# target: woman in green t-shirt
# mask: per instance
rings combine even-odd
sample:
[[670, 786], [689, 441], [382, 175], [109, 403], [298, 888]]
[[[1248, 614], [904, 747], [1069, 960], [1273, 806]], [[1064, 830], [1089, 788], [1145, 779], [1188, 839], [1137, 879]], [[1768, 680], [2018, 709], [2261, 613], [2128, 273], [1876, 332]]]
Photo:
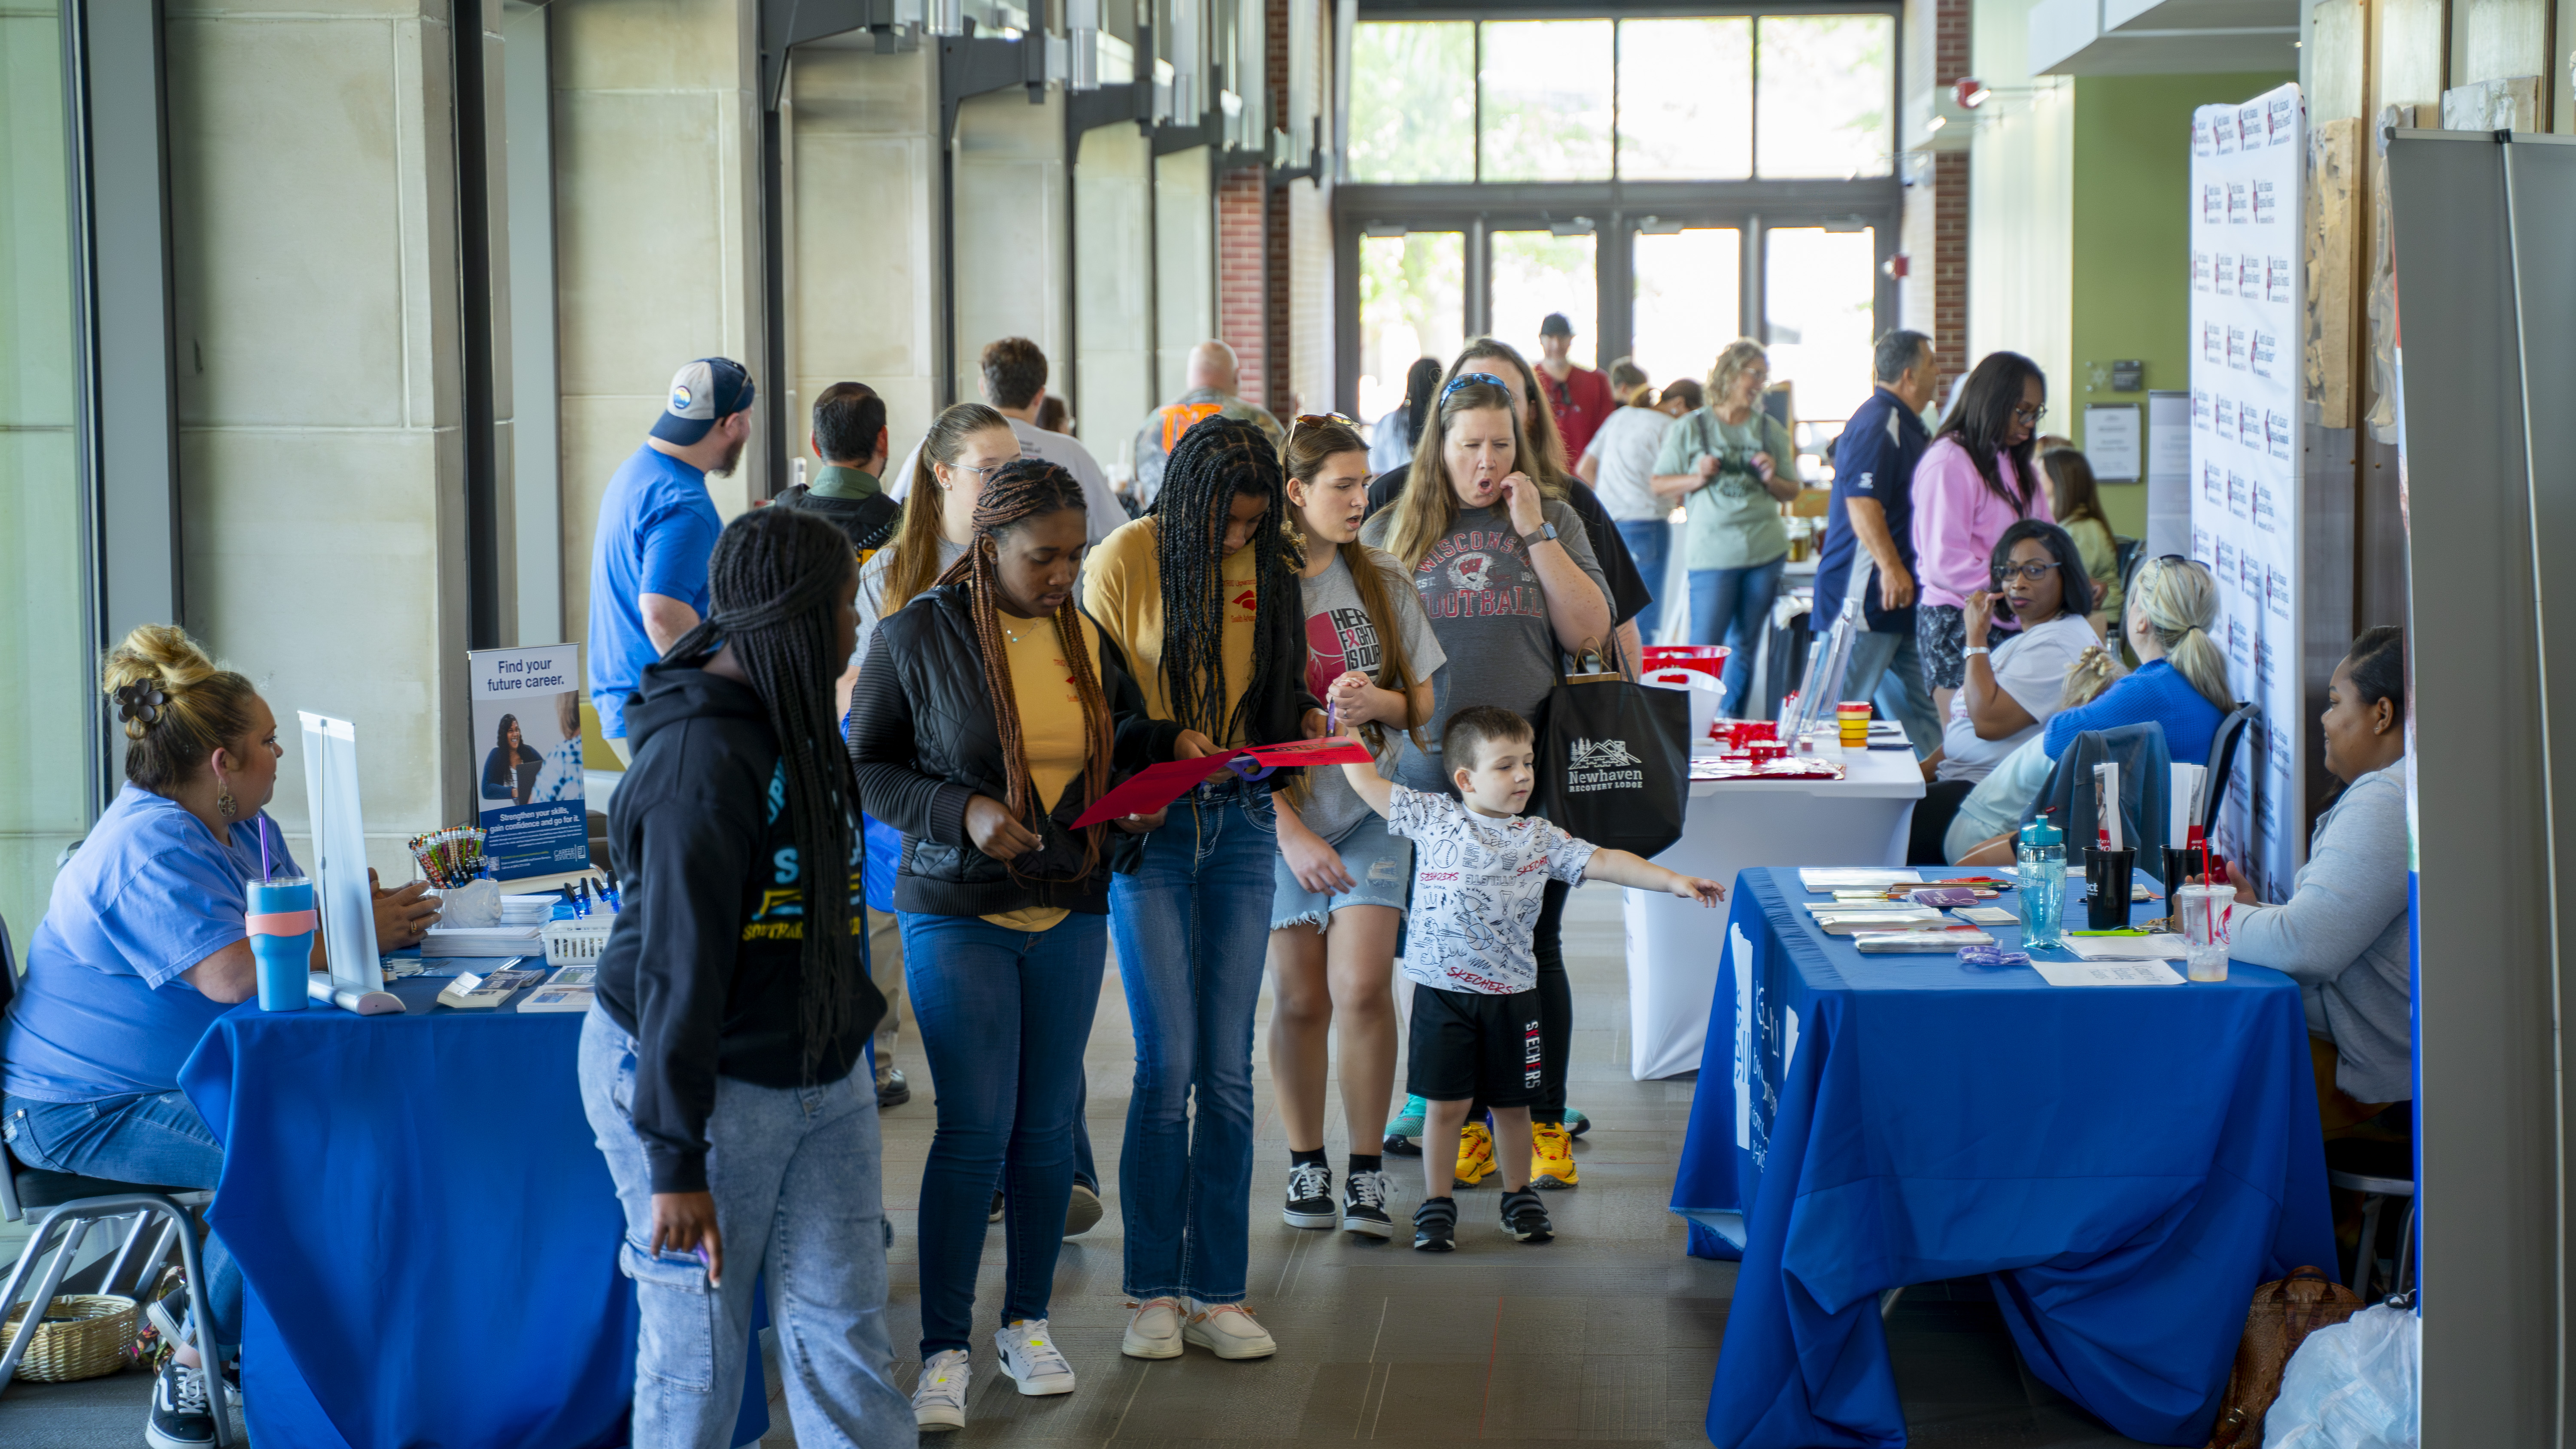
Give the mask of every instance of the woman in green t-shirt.
[[1659, 497], [1687, 497], [1686, 560], [1690, 585], [1691, 639], [1696, 644], [1725, 644], [1730, 650], [1723, 671], [1725, 709], [1739, 716], [1745, 708], [1754, 644], [1780, 583], [1789, 543], [1777, 504], [1794, 499], [1802, 486], [1788, 429], [1760, 408], [1768, 377], [1767, 355], [1760, 343], [1741, 338], [1720, 352], [1707, 379], [1707, 405], [1686, 415], [1666, 433], [1653, 468], [1652, 488]]

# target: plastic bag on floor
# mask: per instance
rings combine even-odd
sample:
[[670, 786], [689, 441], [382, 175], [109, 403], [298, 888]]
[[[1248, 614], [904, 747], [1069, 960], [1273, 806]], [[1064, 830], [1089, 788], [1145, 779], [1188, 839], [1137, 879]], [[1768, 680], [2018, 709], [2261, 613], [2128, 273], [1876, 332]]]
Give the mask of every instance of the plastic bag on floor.
[[2264, 1449], [2414, 1449], [2418, 1442], [2420, 1319], [2411, 1308], [2384, 1304], [2361, 1311], [2345, 1323], [2318, 1329], [2301, 1344], [2283, 1375], [2280, 1391], [2265, 1420]]

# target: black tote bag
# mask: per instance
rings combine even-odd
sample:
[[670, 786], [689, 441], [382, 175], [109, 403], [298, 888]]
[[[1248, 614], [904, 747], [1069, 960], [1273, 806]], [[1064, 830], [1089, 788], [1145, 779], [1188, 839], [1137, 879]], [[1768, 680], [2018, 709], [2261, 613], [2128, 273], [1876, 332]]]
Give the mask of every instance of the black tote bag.
[[1690, 701], [1686, 692], [1635, 683], [1614, 669], [1562, 677], [1542, 703], [1536, 723], [1536, 779], [1531, 809], [1580, 839], [1650, 858], [1672, 844], [1682, 833], [1690, 766]]

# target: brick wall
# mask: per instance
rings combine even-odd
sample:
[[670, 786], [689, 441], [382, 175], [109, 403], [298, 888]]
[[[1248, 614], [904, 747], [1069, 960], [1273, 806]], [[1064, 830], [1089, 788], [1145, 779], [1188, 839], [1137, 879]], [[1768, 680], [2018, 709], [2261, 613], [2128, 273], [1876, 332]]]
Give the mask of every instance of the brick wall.
[[[1968, 368], [1967, 333], [1969, 216], [1968, 209], [1969, 155], [1964, 152], [1944, 152], [1935, 156], [1932, 185], [1934, 194], [1933, 254], [1931, 260], [1935, 352], [1944, 378], [1956, 377]], [[1945, 88], [1970, 74], [1970, 32], [1971, 0], [1936, 0], [1933, 82]]]
[[1257, 401], [1267, 397], [1267, 257], [1264, 174], [1258, 169], [1246, 168], [1221, 173], [1218, 179], [1217, 212], [1218, 291], [1217, 334], [1235, 349], [1240, 363], [1240, 394]]

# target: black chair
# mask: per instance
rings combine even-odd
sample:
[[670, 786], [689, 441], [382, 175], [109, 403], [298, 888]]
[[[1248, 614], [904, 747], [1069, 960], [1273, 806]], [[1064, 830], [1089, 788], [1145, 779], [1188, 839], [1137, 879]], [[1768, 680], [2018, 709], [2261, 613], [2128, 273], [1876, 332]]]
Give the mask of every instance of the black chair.
[[[2115, 570], [2124, 600], [2128, 596], [2137, 568], [2142, 560], [2143, 548], [2141, 540], [2114, 534]], [[2118, 625], [2112, 631], [2115, 635], [2124, 631], [2125, 625]], [[2112, 642], [2115, 654], [2121, 641], [2115, 638]]]
[[[219, 1351], [215, 1341], [199, 1245], [188, 1219], [190, 1208], [202, 1208], [212, 1197], [208, 1191], [136, 1184], [26, 1167], [0, 1142], [0, 1220], [21, 1221], [31, 1209], [44, 1211], [0, 1292], [0, 1321], [4, 1319], [32, 1275], [38, 1284], [22, 1322], [0, 1353], [0, 1392], [6, 1392], [41, 1320], [93, 1228], [131, 1218], [132, 1223], [96, 1291], [114, 1296], [131, 1263], [135, 1282], [130, 1294], [138, 1299], [174, 1244], [179, 1250], [218, 1446], [234, 1442]], [[6, 922], [0, 919], [0, 1012], [5, 1012], [14, 995], [17, 972]], [[137, 1254], [144, 1237], [157, 1224], [161, 1231], [148, 1252]], [[40, 1276], [34, 1272], [40, 1258], [46, 1263]]]
[[2208, 791], [2200, 823], [2206, 833], [2214, 830], [2227, 789], [2234, 758], [2249, 726], [2262, 720], [2262, 711], [2259, 704], [2242, 702], [2222, 720], [2215, 733], [2208, 762]]
[[[2374, 1301], [2371, 1291], [2374, 1276], [2381, 1277], [2385, 1294], [2404, 1293], [2412, 1283], [2416, 1185], [2413, 1179], [2413, 1143], [2344, 1139], [2325, 1144], [2330, 1186], [2362, 1194], [2363, 1207], [2361, 1232], [2347, 1286], [2366, 1303]], [[2383, 1213], [2393, 1198], [2407, 1201], [2393, 1265], [2381, 1260], [2378, 1246]]]

